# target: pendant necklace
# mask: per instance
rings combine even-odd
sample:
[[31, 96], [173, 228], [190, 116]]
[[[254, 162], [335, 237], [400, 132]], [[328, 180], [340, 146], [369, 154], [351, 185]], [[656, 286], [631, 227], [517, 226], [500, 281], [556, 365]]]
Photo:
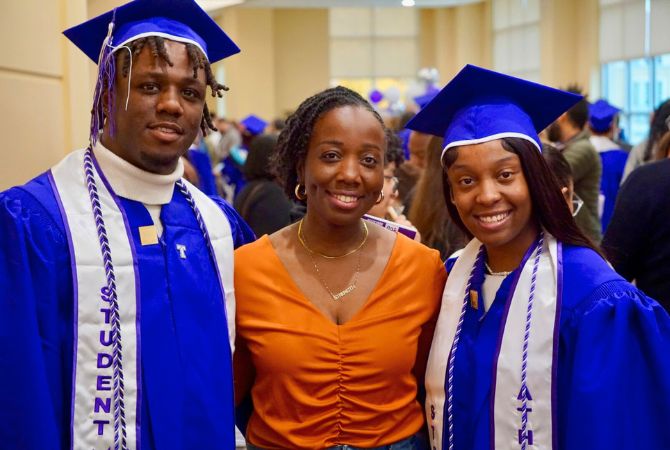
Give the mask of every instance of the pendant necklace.
[[310, 257], [315, 273], [317, 277], [327, 292], [333, 300], [338, 300], [351, 293], [356, 289], [360, 268], [360, 252], [357, 256], [357, 260], [352, 282], [344, 289], [335, 293], [329, 288], [327, 283], [322, 276], [316, 260], [315, 255], [321, 256], [326, 259], [336, 259], [345, 257], [357, 252], [364, 246], [367, 241], [369, 231], [365, 221], [363, 221], [364, 233], [364, 237], [361, 243], [354, 249], [342, 255], [331, 256], [316, 251], [310, 248], [302, 231], [303, 220], [300, 220], [298, 227], [298, 238], [301, 244], [308, 253]]
[[512, 271], [506, 271], [494, 272], [488, 264], [489, 263], [485, 262], [485, 267], [488, 274], [494, 276], [507, 277], [508, 275], [512, 273]]

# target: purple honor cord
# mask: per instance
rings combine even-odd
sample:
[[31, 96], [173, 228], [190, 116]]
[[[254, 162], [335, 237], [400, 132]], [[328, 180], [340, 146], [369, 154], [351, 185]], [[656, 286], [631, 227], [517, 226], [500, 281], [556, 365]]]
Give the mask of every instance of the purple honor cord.
[[529, 441], [527, 431], [527, 410], [528, 390], [526, 381], [528, 345], [531, 323], [533, 302], [535, 293], [536, 279], [539, 262], [542, 252], [544, 240], [544, 233], [542, 232], [539, 239], [532, 271], [530, 293], [527, 308], [527, 312], [523, 344], [521, 375], [521, 395], [522, 399], [521, 414], [521, 446], [522, 450], [526, 450], [527, 445]]
[[112, 257], [94, 176], [94, 171], [91, 148], [84, 153], [84, 167], [86, 182], [93, 211], [107, 282], [106, 288], [110, 304], [110, 314], [112, 342], [113, 389], [114, 411], [114, 450], [127, 450], [126, 433], [122, 355], [122, 346], [120, 328], [120, 316], [117, 298], [115, 277]]
[[[216, 263], [215, 254], [210, 238], [203, 219], [201, 214], [191, 194], [184, 183], [181, 179], [176, 182], [176, 184], [180, 191], [182, 193], [192, 209], [195, 215], [201, 232], [207, 244], [210, 255], [213, 261], [214, 267], [216, 267]], [[222, 288], [223, 291], [223, 285]]]
[[448, 434], [449, 450], [453, 450], [454, 446], [453, 406], [453, 383], [455, 359], [463, 323], [467, 308], [470, 290], [474, 276], [475, 270], [484, 256], [484, 245], [482, 245], [479, 250], [472, 270], [470, 274], [466, 288], [458, 324], [456, 330], [448, 364], [448, 389], [447, 402]]

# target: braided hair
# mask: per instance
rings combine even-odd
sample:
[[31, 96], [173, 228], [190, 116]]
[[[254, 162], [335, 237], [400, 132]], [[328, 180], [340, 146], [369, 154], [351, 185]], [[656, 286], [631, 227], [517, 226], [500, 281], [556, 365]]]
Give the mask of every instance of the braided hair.
[[[128, 77], [130, 72], [131, 60], [138, 56], [145, 47], [147, 46], [154, 58], [159, 58], [165, 62], [172, 68], [174, 64], [170, 59], [165, 46], [165, 38], [158, 36], [147, 36], [134, 40], [128, 44], [130, 52], [126, 51], [120, 52], [117, 62], [121, 68], [121, 73], [123, 77]], [[222, 97], [224, 91], [228, 91], [228, 87], [217, 82], [213, 74], [210, 63], [200, 49], [191, 43], [184, 43], [193, 72], [193, 78], [197, 78], [198, 70], [200, 69], [204, 70], [207, 85], [211, 89], [213, 97]], [[204, 136], [209, 130], [217, 130], [212, 121], [206, 102], [205, 103], [200, 128]]]
[[309, 143], [315, 125], [319, 118], [328, 112], [339, 107], [350, 106], [360, 107], [372, 113], [379, 122], [387, 136], [386, 126], [378, 112], [360, 95], [354, 91], [342, 86], [332, 87], [310, 97], [301, 103], [297, 110], [287, 119], [285, 128], [279, 133], [276, 149], [271, 160], [272, 170], [278, 180], [282, 185], [289, 198], [296, 199], [294, 190], [298, 182], [298, 168], [303, 165], [306, 159]]

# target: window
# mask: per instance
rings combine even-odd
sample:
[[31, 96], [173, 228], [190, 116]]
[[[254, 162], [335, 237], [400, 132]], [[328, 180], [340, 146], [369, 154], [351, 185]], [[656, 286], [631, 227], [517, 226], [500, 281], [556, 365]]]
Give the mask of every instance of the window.
[[659, 56], [654, 59], [654, 86], [653, 90], [654, 94], [654, 105], [657, 106], [670, 97], [670, 54], [669, 54]]
[[670, 41], [667, 37], [667, 25], [670, 21], [670, 2], [666, 0], [600, 0], [600, 49], [602, 97], [621, 109], [620, 126], [624, 131], [624, 137], [633, 145], [645, 139], [648, 135], [650, 116], [654, 109], [670, 97]]
[[664, 101], [670, 98], [670, 52], [669, 54], [648, 58], [640, 58], [603, 64], [601, 72], [602, 80], [602, 97], [618, 108], [622, 109], [619, 125], [624, 130], [624, 136], [628, 142], [634, 145], [645, 139], [648, 135], [650, 118], [651, 113]]
[[493, 8], [492, 14], [493, 24], [493, 66], [495, 70], [508, 74], [533, 81], [540, 81], [540, 61], [541, 57], [540, 42], [540, 0], [494, 0], [492, 4]]

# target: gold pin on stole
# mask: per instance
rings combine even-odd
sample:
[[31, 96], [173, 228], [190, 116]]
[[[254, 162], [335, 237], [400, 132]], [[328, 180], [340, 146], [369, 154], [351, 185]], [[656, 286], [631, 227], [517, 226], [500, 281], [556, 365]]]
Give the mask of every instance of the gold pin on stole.
[[140, 241], [143, 246], [157, 244], [158, 240], [157, 230], [154, 224], [147, 226], [143, 226], [138, 228], [140, 237]]
[[470, 290], [470, 301], [471, 307], [475, 309], [476, 311], [478, 308], [478, 292], [475, 290]]

